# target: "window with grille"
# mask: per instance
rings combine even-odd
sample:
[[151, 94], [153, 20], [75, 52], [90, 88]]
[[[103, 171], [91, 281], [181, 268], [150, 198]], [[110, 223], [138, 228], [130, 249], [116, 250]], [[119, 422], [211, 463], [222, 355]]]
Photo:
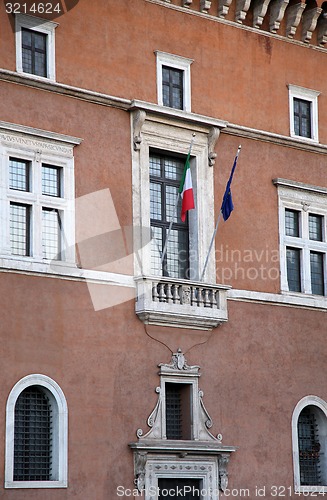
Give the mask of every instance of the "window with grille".
[[[19, 158], [10, 157], [8, 164], [8, 192], [10, 203], [9, 223], [11, 254], [19, 256], [37, 256], [49, 260], [63, 260], [62, 252], [63, 226], [62, 222], [65, 205], [63, 183], [63, 168], [45, 163], [40, 163]], [[42, 237], [36, 237], [38, 226]], [[41, 186], [38, 179], [41, 178]], [[21, 201], [16, 200], [21, 197]]]
[[312, 135], [311, 130], [311, 102], [309, 101], [297, 98], [294, 98], [294, 129], [295, 135], [305, 137], [310, 139]]
[[165, 384], [166, 406], [166, 435], [167, 439], [173, 439], [177, 440], [186, 439], [191, 439], [191, 399], [190, 384], [167, 383]]
[[299, 416], [298, 423], [298, 438], [299, 454], [300, 476], [300, 481], [301, 485], [316, 486], [322, 484], [321, 480], [320, 459], [320, 447], [318, 427], [314, 412], [310, 406], [309, 407], [304, 408]]
[[46, 34], [23, 28], [22, 31], [22, 64], [24, 72], [33, 74], [38, 76], [47, 77], [47, 36]]
[[[161, 274], [165, 276], [180, 278], [189, 278], [189, 236], [188, 217], [184, 223], [180, 220], [181, 207], [181, 200], [175, 210], [176, 202], [181, 179], [184, 168], [185, 161], [181, 159], [157, 154], [151, 154], [150, 159], [150, 212], [151, 234], [152, 238], [151, 243], [151, 260], [152, 274], [156, 275]], [[173, 218], [173, 222], [170, 233], [168, 229]], [[166, 251], [162, 260], [162, 255], [166, 244]], [[169, 237], [166, 243], [169, 232]]]
[[159, 51], [155, 51], [157, 62], [157, 86], [158, 104], [180, 110], [191, 112], [191, 65], [194, 60], [180, 56]]
[[285, 208], [284, 215], [284, 233], [283, 238], [285, 246], [286, 268], [288, 290], [294, 292], [300, 292], [309, 293], [322, 296], [326, 296], [326, 281], [327, 277], [326, 264], [327, 247], [326, 232], [326, 225], [327, 215], [324, 215], [303, 210], [302, 211], [289, 208]]
[[31, 386], [24, 390], [20, 395], [17, 400], [15, 408], [14, 449], [14, 481], [46, 481], [51, 480], [52, 462], [52, 412], [49, 400], [42, 389], [36, 386]]
[[55, 22], [32, 16], [21, 14], [15, 14], [16, 61], [16, 69], [18, 73], [24, 73], [25, 76], [31, 75], [38, 78], [46, 78], [55, 81], [55, 30], [57, 26]]
[[166, 67], [168, 66], [162, 66], [162, 85], [163, 105], [177, 109], [184, 109], [183, 96], [183, 87], [184, 71], [182, 70]]
[[304, 88], [289, 84], [288, 86], [289, 90], [289, 105], [290, 127], [290, 132], [292, 137], [299, 138], [316, 142], [319, 142], [318, 125], [318, 97], [321, 92]]

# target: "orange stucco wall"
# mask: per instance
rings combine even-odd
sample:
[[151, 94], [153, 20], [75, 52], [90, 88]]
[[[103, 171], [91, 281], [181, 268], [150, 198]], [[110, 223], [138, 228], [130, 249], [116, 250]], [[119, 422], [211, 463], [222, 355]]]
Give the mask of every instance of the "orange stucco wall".
[[[146, 420], [156, 404], [157, 364], [170, 362], [171, 351], [182, 348], [189, 364], [201, 365], [200, 387], [204, 392], [204, 402], [214, 423], [213, 434], [223, 433], [223, 444], [240, 447], [232, 458], [229, 471], [231, 488], [250, 488], [252, 500], [256, 487], [293, 486], [291, 416], [296, 403], [305, 395], [314, 394], [327, 401], [325, 356], [326, 315], [323, 311], [228, 300], [229, 321], [211, 333], [151, 326], [146, 330], [134, 313], [134, 300], [95, 312], [86, 282], [81, 281], [11, 271], [0, 273], [0, 497], [8, 500], [43, 499], [115, 500], [117, 486], [133, 487], [133, 458], [128, 443], [136, 439], [137, 428], [147, 429]], [[319, 98], [319, 137], [322, 144], [327, 144], [326, 51], [298, 44], [154, 4], [145, 0], [81, 0], [75, 8], [57, 20], [56, 39], [56, 69], [58, 82], [120, 97], [156, 103], [156, 61], [154, 51], [158, 50], [191, 58], [192, 111], [244, 126], [289, 136], [288, 83], [321, 91]], [[280, 293], [277, 191], [271, 179], [279, 177], [320, 186], [326, 185], [326, 155], [221, 132], [215, 149], [217, 156], [214, 168], [215, 206], [217, 214], [238, 144], [243, 144], [233, 184], [234, 211], [231, 220], [220, 224], [216, 241], [217, 279], [238, 289]], [[78, 137], [84, 141], [74, 149], [76, 198], [109, 188], [121, 226], [129, 228], [133, 225], [130, 116], [127, 111], [5, 81], [0, 78], [0, 120]], [[30, 373], [45, 373], [59, 384], [67, 398], [69, 413], [69, 488], [56, 490], [4, 490], [4, 444], [6, 400], [11, 389], [19, 379]], [[15, 72], [15, 48], [13, 32], [1, 2], [0, 68]], [[85, 222], [77, 210], [76, 225], [77, 231]], [[99, 249], [96, 240], [91, 250], [96, 256]], [[111, 286], [101, 284], [104, 295]]]

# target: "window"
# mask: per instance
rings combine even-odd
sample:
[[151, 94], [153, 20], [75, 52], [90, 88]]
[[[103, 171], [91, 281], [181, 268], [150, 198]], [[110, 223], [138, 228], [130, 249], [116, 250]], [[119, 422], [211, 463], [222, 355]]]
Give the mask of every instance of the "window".
[[190, 70], [190, 66], [193, 61], [189, 59], [179, 56], [156, 51], [157, 63], [157, 87], [158, 101], [159, 105], [165, 106], [181, 110], [191, 111], [191, 93]]
[[327, 296], [327, 213], [325, 197], [325, 189], [284, 180], [278, 179], [273, 182], [278, 185], [281, 236], [280, 240], [282, 290], [289, 292], [295, 292], [323, 296]]
[[18, 382], [11, 391], [7, 401], [6, 420], [6, 459], [5, 488], [67, 487], [67, 404], [63, 393], [59, 386], [51, 379], [43, 375], [29, 375]]
[[191, 421], [192, 417], [191, 413], [192, 409], [191, 404], [191, 385], [185, 384], [167, 383], [165, 385], [166, 409], [166, 433], [167, 439], [191, 439]]
[[16, 68], [18, 73], [23, 73], [50, 79], [55, 81], [55, 30], [57, 23], [30, 16], [20, 14], [16, 14]]
[[294, 410], [292, 420], [292, 429], [294, 468], [295, 491], [299, 492], [314, 491], [318, 493], [323, 493], [327, 492], [327, 474], [326, 470], [327, 462], [326, 456], [327, 446], [327, 406], [326, 402], [315, 396], [307, 396], [298, 403]]
[[[185, 162], [181, 159], [163, 155], [151, 154], [150, 159], [150, 209], [152, 240], [151, 256], [152, 268], [152, 275], [162, 274], [166, 276], [181, 278], [187, 278], [189, 275], [189, 252], [188, 229], [188, 217], [184, 223], [180, 220], [181, 206], [180, 201], [176, 210], [176, 202]], [[161, 264], [162, 254], [166, 244], [166, 246], [163, 262]], [[169, 232], [170, 224], [174, 216], [173, 223]], [[169, 240], [165, 242], [169, 234]]]
[[140, 428], [137, 432], [138, 442], [128, 444], [134, 451], [134, 461], [135, 483], [139, 491], [145, 490], [145, 500], [152, 500], [152, 491], [157, 491], [160, 498], [174, 498], [173, 493], [169, 496], [167, 490], [182, 489], [185, 499], [197, 498], [205, 500], [218, 500], [219, 494], [218, 489], [226, 491], [228, 484], [227, 468], [230, 454], [236, 451], [235, 447], [221, 445], [221, 435], [214, 437], [208, 429], [212, 427], [212, 422], [203, 402], [203, 394], [198, 385], [199, 375], [199, 366], [189, 366], [180, 348], [173, 356], [170, 364], [159, 364], [160, 386], [156, 390], [158, 397], [157, 404], [147, 420], [150, 430], [144, 434]]
[[319, 92], [295, 86], [296, 85], [289, 85], [289, 96], [290, 118], [290, 126], [291, 136], [313, 141], [318, 142], [318, 100]]
[[[183, 498], [185, 500], [199, 500], [201, 499], [200, 495], [201, 487], [199, 479], [183, 478], [158, 478], [158, 494], [159, 492], [158, 500], [167, 499], [177, 497]], [[167, 496], [167, 492], [171, 492], [171, 496]]]
[[[41, 264], [33, 267], [37, 271], [47, 270], [43, 267], [55, 262], [75, 265], [74, 239], [74, 190], [73, 147], [68, 141], [77, 142], [72, 138], [51, 133], [51, 142], [46, 139], [47, 133], [39, 130], [40, 136], [35, 136], [35, 130], [26, 127], [14, 126], [15, 132], [1, 127], [0, 122], [0, 148], [2, 157], [0, 181], [0, 211], [3, 217], [3, 222], [0, 227], [0, 259], [4, 267], [15, 267], [19, 261], [26, 264], [27, 268], [31, 270], [30, 261]], [[18, 134], [15, 129], [21, 130]]]

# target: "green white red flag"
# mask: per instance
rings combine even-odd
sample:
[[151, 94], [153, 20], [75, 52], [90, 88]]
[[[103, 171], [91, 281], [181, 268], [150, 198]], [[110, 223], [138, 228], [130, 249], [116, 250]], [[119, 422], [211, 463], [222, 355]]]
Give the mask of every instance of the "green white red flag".
[[185, 222], [187, 211], [195, 208], [191, 173], [190, 166], [190, 152], [186, 159], [184, 170], [179, 190], [182, 199], [181, 218], [182, 222]]

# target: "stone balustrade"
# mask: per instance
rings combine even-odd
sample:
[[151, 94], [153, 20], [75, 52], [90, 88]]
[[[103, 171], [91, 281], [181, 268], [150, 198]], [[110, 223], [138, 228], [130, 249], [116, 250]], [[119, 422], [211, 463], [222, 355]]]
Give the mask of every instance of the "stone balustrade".
[[172, 278], [160, 277], [143, 277], [136, 278], [137, 293], [136, 308], [136, 313], [143, 323], [195, 329], [209, 330], [228, 320], [227, 311], [227, 291], [230, 287], [222, 285], [215, 285]]

